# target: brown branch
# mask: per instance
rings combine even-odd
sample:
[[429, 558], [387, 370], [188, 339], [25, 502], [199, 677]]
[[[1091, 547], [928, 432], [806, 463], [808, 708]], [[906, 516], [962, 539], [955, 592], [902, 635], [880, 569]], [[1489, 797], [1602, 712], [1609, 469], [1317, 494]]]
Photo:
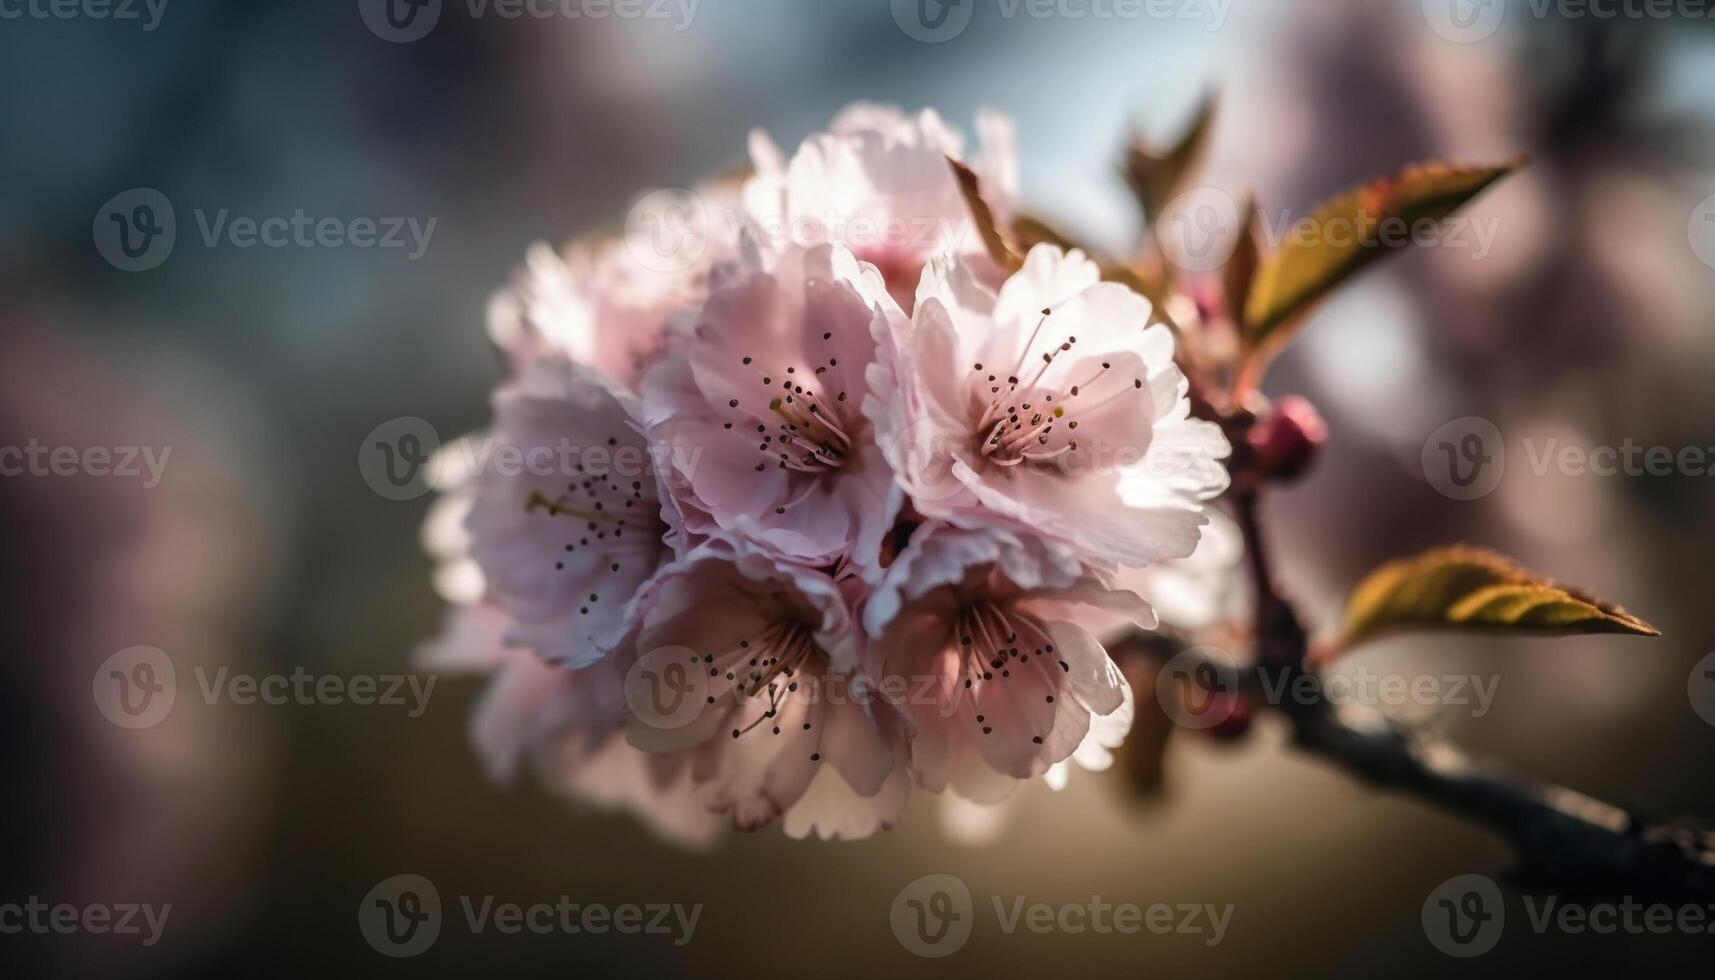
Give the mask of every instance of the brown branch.
[[1445, 740], [1408, 729], [1373, 709], [1335, 708], [1320, 700], [1311, 704], [1284, 706], [1294, 726], [1294, 745], [1372, 784], [1402, 791], [1483, 824], [1510, 842], [1521, 864], [1514, 874], [1518, 884], [1592, 897], [1715, 902], [1715, 833], [1690, 824], [1661, 821], [1589, 798], [1569, 789], [1530, 782], [1496, 765], [1477, 761]]
[[[1480, 823], [1509, 841], [1520, 861], [1515, 880], [1525, 887], [1544, 887], [1583, 896], [1715, 902], [1715, 833], [1694, 824], [1662, 821], [1589, 798], [1570, 789], [1532, 782], [1496, 765], [1476, 760], [1444, 739], [1410, 729], [1376, 710], [1333, 706], [1319, 697], [1306, 701], [1288, 699], [1275, 706], [1293, 725], [1293, 745], [1371, 784], [1404, 792]], [[1258, 662], [1301, 674], [1305, 671], [1306, 633], [1291, 603], [1279, 594], [1270, 572], [1255, 486], [1237, 476], [1231, 498], [1245, 541], [1256, 602]]]

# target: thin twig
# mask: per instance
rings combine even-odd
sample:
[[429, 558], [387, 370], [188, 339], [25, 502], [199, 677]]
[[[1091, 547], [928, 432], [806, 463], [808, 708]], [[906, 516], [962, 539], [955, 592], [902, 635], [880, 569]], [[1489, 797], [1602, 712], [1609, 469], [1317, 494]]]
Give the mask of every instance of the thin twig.
[[[1335, 707], [1319, 697], [1306, 701], [1288, 699], [1275, 706], [1293, 725], [1293, 744], [1371, 784], [1399, 790], [1479, 822], [1509, 841], [1520, 861], [1514, 877], [1522, 887], [1544, 887], [1582, 896], [1715, 902], [1715, 834], [1700, 825], [1662, 821], [1587, 797], [1570, 789], [1532, 782], [1493, 764], [1478, 761], [1444, 739], [1411, 729], [1371, 708]], [[1279, 594], [1271, 575], [1255, 489], [1244, 487], [1230, 497], [1245, 541], [1257, 602], [1258, 660], [1297, 673], [1305, 672], [1306, 633], [1291, 603]]]
[[1508, 841], [1520, 861], [1514, 877], [1519, 885], [1590, 897], [1715, 902], [1715, 835], [1700, 826], [1653, 819], [1557, 786], [1532, 783], [1501, 767], [1476, 760], [1443, 739], [1408, 729], [1375, 710], [1347, 707], [1336, 710], [1323, 701], [1289, 706], [1295, 745], [1370, 783], [1405, 792], [1483, 824]]

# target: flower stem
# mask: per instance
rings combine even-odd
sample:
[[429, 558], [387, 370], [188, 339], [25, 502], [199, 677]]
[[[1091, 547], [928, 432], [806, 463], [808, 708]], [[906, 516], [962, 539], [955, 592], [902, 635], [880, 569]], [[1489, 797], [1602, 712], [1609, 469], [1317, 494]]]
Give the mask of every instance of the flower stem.
[[[1308, 700], [1288, 699], [1264, 706], [1277, 711], [1292, 725], [1292, 745], [1368, 783], [1399, 791], [1482, 824], [1509, 842], [1520, 862], [1513, 879], [1521, 886], [1551, 888], [1567, 894], [1588, 897], [1715, 902], [1715, 834], [1700, 823], [1664, 821], [1592, 799], [1573, 790], [1527, 780], [1498, 765], [1476, 759], [1444, 739], [1411, 728], [1373, 708], [1335, 707], [1320, 696], [1320, 685], [1306, 685], [1319, 694]], [[1250, 457], [1243, 436], [1255, 417], [1241, 411], [1217, 417], [1234, 445], [1233, 488], [1227, 496], [1244, 539], [1249, 574], [1255, 593], [1255, 642], [1258, 663], [1295, 673], [1306, 672], [1307, 634], [1292, 603], [1277, 591], [1261, 513], [1262, 485], [1248, 469]]]

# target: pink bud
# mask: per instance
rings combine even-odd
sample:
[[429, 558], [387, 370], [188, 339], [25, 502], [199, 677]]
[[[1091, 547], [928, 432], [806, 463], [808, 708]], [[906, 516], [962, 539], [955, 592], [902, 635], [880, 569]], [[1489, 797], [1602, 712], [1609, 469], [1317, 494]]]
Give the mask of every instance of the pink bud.
[[1310, 402], [1298, 396], [1288, 396], [1277, 403], [1270, 415], [1251, 430], [1249, 440], [1258, 462], [1260, 472], [1267, 478], [1283, 481], [1294, 480], [1308, 469], [1327, 437], [1326, 425]]
[[1204, 734], [1219, 741], [1232, 742], [1243, 738], [1250, 733], [1254, 717], [1254, 709], [1241, 695], [1229, 692], [1217, 696], [1228, 703], [1217, 708], [1223, 713], [1222, 720], [1205, 730]]

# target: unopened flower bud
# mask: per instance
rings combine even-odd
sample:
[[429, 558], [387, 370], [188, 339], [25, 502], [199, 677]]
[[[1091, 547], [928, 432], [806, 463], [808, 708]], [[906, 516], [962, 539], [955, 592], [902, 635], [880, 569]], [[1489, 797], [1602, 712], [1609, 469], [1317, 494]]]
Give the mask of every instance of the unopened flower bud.
[[1251, 430], [1249, 441], [1256, 456], [1260, 473], [1268, 479], [1287, 481], [1295, 479], [1308, 469], [1327, 437], [1326, 425], [1310, 402], [1298, 396], [1288, 396], [1277, 403], [1268, 417]]
[[1217, 695], [1224, 703], [1218, 704], [1221, 720], [1202, 733], [1219, 741], [1236, 741], [1248, 735], [1251, 730], [1254, 717], [1253, 706], [1242, 696], [1234, 691]]

